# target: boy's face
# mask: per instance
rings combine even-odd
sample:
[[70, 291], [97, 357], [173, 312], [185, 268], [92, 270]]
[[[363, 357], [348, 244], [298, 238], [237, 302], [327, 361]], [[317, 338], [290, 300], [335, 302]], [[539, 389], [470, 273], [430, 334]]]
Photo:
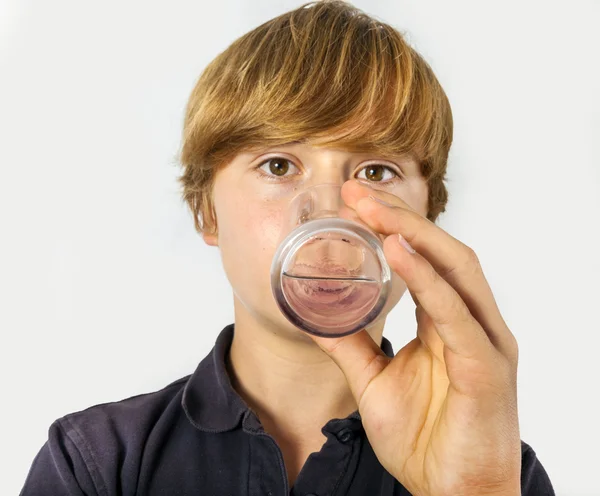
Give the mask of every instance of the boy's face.
[[[393, 194], [401, 198], [424, 217], [427, 213], [428, 186], [421, 175], [418, 163], [410, 157], [395, 157], [387, 159], [371, 154], [355, 153], [333, 148], [321, 148], [297, 143], [238, 154], [229, 164], [216, 173], [213, 196], [217, 227], [217, 235], [204, 234], [203, 239], [210, 245], [219, 247], [225, 271], [234, 293], [237, 320], [241, 312], [251, 315], [258, 324], [275, 332], [302, 339], [307, 338], [281, 314], [272, 295], [270, 283], [270, 267], [276, 249], [291, 227], [286, 221], [287, 208], [291, 199], [305, 188], [318, 184], [333, 183], [343, 186], [342, 195], [346, 201], [358, 192], [358, 183]], [[378, 322], [383, 322], [387, 314], [398, 302], [406, 289], [405, 283], [393, 273], [391, 296]]]

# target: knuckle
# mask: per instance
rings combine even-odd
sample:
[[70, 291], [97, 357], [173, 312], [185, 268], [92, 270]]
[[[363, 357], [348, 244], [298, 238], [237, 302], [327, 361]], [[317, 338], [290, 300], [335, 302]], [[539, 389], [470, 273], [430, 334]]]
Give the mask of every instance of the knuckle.
[[468, 246], [463, 244], [463, 254], [459, 258], [457, 262], [449, 266], [441, 268], [440, 274], [445, 280], [452, 281], [459, 277], [462, 274], [475, 275], [481, 273], [482, 269], [479, 257], [473, 249]]
[[436, 323], [442, 325], [457, 325], [461, 326], [470, 323], [472, 317], [466, 306], [459, 297], [451, 297], [447, 304], [447, 311], [442, 313], [436, 319]]
[[513, 365], [511, 360], [505, 357], [501, 357], [498, 359], [497, 368], [498, 376], [500, 380], [500, 383], [505, 385], [511, 388], [516, 384], [516, 369]]
[[464, 262], [466, 266], [474, 268], [478, 271], [481, 266], [480, 259], [476, 252], [470, 247], [465, 245], [465, 249]]
[[514, 365], [518, 364], [519, 354], [519, 346], [516, 337], [509, 330], [507, 340], [507, 353], [509, 358]]
[[472, 323], [474, 319], [470, 311], [458, 293], [454, 292], [455, 296], [451, 301], [450, 308], [450, 313], [454, 316], [454, 320], [457, 320], [461, 323], [466, 325]]
[[426, 312], [425, 312], [423, 307], [419, 304], [417, 304], [415, 308], [415, 317], [417, 322], [421, 322], [424, 317], [426, 316]]

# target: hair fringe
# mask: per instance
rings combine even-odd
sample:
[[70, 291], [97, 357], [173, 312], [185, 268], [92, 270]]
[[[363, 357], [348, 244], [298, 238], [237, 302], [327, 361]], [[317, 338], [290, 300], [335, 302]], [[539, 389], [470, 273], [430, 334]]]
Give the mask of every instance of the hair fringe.
[[300, 141], [316, 146], [333, 146], [359, 152], [375, 152], [386, 155], [415, 154], [429, 187], [428, 218], [433, 222], [445, 209], [448, 193], [444, 183], [448, 156], [453, 136], [453, 124], [451, 108], [445, 93], [429, 65], [405, 40], [395, 28], [340, 0], [324, 0], [305, 3], [301, 7], [269, 20], [236, 40], [209, 63], [199, 78], [189, 98], [185, 113], [180, 161], [185, 171], [179, 179], [182, 188], [182, 197], [193, 213], [197, 231], [214, 230], [215, 224], [212, 212], [212, 188], [215, 172], [239, 153], [252, 148]]

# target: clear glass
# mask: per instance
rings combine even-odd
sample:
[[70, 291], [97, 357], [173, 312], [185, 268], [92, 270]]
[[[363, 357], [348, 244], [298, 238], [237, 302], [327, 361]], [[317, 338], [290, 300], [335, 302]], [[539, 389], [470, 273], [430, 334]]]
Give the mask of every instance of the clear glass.
[[335, 184], [321, 184], [304, 190], [289, 202], [289, 213], [284, 236], [275, 253], [271, 267], [271, 285], [275, 299], [280, 309], [289, 321], [305, 332], [324, 337], [339, 337], [360, 331], [375, 320], [385, 305], [391, 289], [391, 271], [385, 259], [381, 241], [378, 235], [360, 221], [355, 212], [345, 205], [341, 196], [341, 187]]

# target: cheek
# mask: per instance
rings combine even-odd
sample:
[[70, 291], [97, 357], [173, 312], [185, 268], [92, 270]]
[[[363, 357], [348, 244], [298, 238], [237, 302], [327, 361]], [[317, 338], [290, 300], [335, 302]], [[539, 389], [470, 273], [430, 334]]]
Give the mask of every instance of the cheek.
[[280, 207], [272, 206], [265, 202], [246, 202], [240, 201], [217, 213], [219, 228], [219, 246], [224, 258], [231, 257], [242, 270], [247, 271], [253, 268], [260, 268], [262, 272], [265, 266], [271, 262], [274, 253], [282, 237], [282, 212]]
[[427, 212], [428, 198], [428, 185], [423, 177], [410, 176], [400, 185], [389, 192], [400, 198], [416, 211], [423, 216], [426, 216]]
[[418, 178], [413, 181], [412, 186], [408, 191], [407, 202], [409, 205], [423, 216], [425, 217], [427, 215], [428, 195], [428, 186], [424, 179]]
[[247, 203], [236, 208], [237, 214], [219, 221], [219, 249], [224, 270], [236, 297], [250, 313], [257, 315], [269, 314], [276, 311], [270, 283], [270, 269], [274, 253], [279, 243], [282, 232], [282, 217], [281, 208], [273, 209], [264, 204]]
[[281, 235], [282, 223], [282, 210], [280, 206], [274, 205], [267, 202], [261, 202], [259, 203], [246, 206], [245, 230], [250, 233], [257, 245], [263, 250], [275, 249]]
[[271, 209], [263, 206], [248, 210], [248, 215], [244, 229], [249, 235], [250, 242], [254, 243], [254, 252], [263, 254], [261, 256], [271, 259], [281, 239], [282, 227], [281, 211]]

